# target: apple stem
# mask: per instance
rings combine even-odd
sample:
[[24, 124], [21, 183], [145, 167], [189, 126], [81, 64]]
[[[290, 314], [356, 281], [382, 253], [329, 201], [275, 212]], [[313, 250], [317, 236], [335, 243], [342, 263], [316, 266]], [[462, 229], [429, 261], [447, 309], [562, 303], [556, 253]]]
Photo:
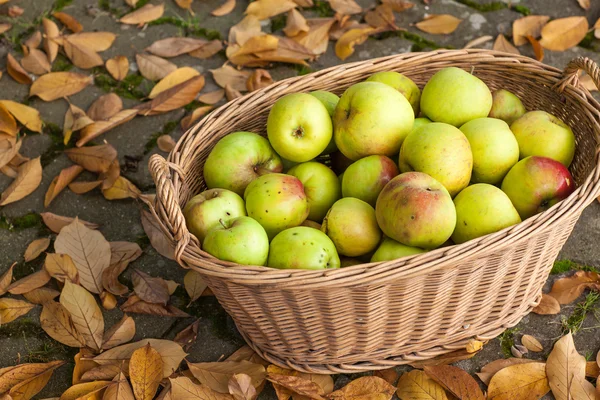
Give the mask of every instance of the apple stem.
[[219, 223], [223, 226], [224, 229], [228, 229], [228, 228], [223, 219], [221, 219], [223, 218], [219, 219]]

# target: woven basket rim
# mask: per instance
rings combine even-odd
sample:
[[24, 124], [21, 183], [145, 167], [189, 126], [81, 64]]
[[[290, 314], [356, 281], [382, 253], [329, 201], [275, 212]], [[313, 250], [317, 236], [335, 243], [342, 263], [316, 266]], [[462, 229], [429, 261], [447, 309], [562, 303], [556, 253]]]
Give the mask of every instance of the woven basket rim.
[[[505, 247], [535, 231], [548, 229], [572, 212], [582, 210], [600, 194], [600, 159], [598, 151], [600, 132], [600, 105], [584, 87], [572, 75], [528, 57], [490, 50], [476, 49], [442, 50], [420, 53], [405, 53], [334, 66], [302, 76], [285, 79], [236, 99], [212, 111], [209, 115], [218, 118], [223, 111], [268, 94], [277, 95], [278, 89], [284, 89], [303, 79], [313, 79], [357, 68], [399, 60], [425, 61], [431, 58], [448, 56], [448, 65], [452, 67], [452, 56], [474, 55], [502, 62], [507, 66], [526, 63], [556, 80], [555, 91], [568, 91], [595, 112], [594, 130], [596, 134], [597, 148], [594, 167], [585, 180], [569, 197], [543, 212], [505, 229], [464, 243], [436, 249], [428, 252], [389, 261], [361, 264], [335, 269], [316, 270], [296, 269], [283, 270], [260, 266], [242, 265], [220, 260], [201, 250], [193, 236], [187, 230], [187, 240], [174, 240], [178, 245], [177, 258], [182, 266], [196, 269], [203, 273], [246, 285], [290, 285], [309, 284], [313, 287], [335, 284], [351, 284], [359, 274], [361, 279], [371, 277], [382, 283], [389, 279], [405, 278], [432, 272], [451, 257], [456, 261], [481, 253]], [[181, 153], [185, 151], [189, 140], [202, 129], [207, 120], [207, 116], [185, 132], [169, 155], [167, 161], [158, 156], [150, 160], [150, 169], [156, 182], [157, 164], [163, 164], [165, 169], [182, 169]], [[590, 62], [597, 68], [591, 60], [580, 57], [569, 64], [579, 61], [581, 70], [584, 62]], [[173, 239], [173, 234], [163, 222], [163, 230]], [[199, 248], [191, 255], [188, 246], [193, 245]], [[151, 203], [151, 210], [156, 218], [161, 219]]]

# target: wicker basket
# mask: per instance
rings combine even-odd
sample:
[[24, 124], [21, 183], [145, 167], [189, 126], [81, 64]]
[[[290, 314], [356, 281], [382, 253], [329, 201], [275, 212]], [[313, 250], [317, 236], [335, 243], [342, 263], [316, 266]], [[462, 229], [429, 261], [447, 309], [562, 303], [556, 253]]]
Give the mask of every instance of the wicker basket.
[[[302, 371], [316, 373], [344, 373], [380, 369], [429, 358], [464, 347], [471, 337], [486, 341], [515, 325], [538, 304], [542, 288], [554, 261], [582, 211], [600, 193], [600, 172], [597, 152], [600, 133], [600, 104], [578, 82], [578, 70], [585, 70], [598, 86], [600, 70], [590, 59], [581, 58], [571, 61], [564, 72], [526, 57], [485, 50], [440, 51], [404, 54], [337, 66], [304, 76], [287, 79], [230, 102], [211, 113], [184, 135], [166, 161], [156, 154], [150, 159], [150, 169], [157, 186], [156, 199], [150, 210], [176, 248], [176, 258], [180, 265], [200, 272], [225, 310], [232, 316], [240, 332], [252, 348], [272, 363]], [[230, 132], [242, 130], [264, 133], [269, 109], [276, 100], [287, 93], [323, 89], [340, 94], [348, 87], [379, 71], [397, 71], [411, 78], [421, 87], [436, 71], [449, 66], [460, 67], [478, 76], [492, 89], [505, 88], [519, 95], [528, 110], [541, 109], [556, 115], [572, 127], [576, 135], [577, 149], [571, 170], [578, 188], [570, 197], [546, 211], [505, 230], [462, 244], [388, 262], [366, 264], [333, 270], [282, 270], [234, 264], [217, 260], [201, 250], [196, 238], [188, 232], [181, 209], [191, 197], [205, 189], [202, 174], [203, 163], [215, 143]]]

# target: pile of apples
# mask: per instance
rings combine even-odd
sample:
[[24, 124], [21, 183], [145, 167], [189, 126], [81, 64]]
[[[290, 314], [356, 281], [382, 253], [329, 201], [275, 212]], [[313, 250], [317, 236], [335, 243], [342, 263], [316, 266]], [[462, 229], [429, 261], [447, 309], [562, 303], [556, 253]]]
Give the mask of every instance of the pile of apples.
[[267, 123], [267, 138], [251, 132], [234, 132], [219, 140], [205, 162], [203, 173], [208, 190], [192, 198], [183, 209], [188, 228], [198, 239], [204, 251], [219, 259], [244, 264], [286, 269], [321, 269], [390, 260], [469, 240], [504, 229], [547, 209], [573, 192], [575, 185], [568, 169], [575, 152], [575, 138], [570, 128], [558, 118], [544, 111], [527, 111], [518, 96], [502, 88], [492, 93], [483, 81], [462, 69], [451, 67], [437, 71], [421, 91], [412, 80], [396, 72], [380, 72], [347, 89], [341, 97], [326, 91], [286, 94], [271, 107]]

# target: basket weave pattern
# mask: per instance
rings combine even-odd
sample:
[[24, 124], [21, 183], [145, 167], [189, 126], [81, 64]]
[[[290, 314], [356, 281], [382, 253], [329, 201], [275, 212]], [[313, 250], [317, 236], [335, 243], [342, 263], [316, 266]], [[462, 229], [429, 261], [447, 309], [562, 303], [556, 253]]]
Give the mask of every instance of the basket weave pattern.
[[[157, 198], [150, 208], [166, 235], [176, 247], [176, 259], [182, 266], [200, 272], [225, 309], [233, 318], [242, 335], [261, 356], [273, 363], [303, 371], [320, 373], [353, 372], [385, 368], [433, 357], [465, 346], [469, 339], [489, 340], [515, 324], [536, 305], [553, 262], [583, 210], [600, 193], [600, 171], [598, 164], [600, 105], [578, 82], [577, 71], [585, 70], [598, 86], [600, 70], [590, 59], [574, 59], [563, 72], [525, 57], [484, 50], [441, 50], [433, 52], [405, 54], [338, 66], [301, 77], [287, 79], [235, 100], [216, 110], [187, 132], [166, 160], [156, 154], [150, 161], [150, 169], [157, 186]], [[576, 136], [577, 151], [570, 169], [578, 187], [575, 193], [549, 210], [502, 231], [462, 244], [392, 261], [354, 266], [336, 270], [278, 270], [262, 267], [244, 266], [218, 260], [202, 251], [196, 238], [187, 231], [181, 209], [189, 199], [206, 188], [202, 179], [202, 166], [214, 144], [229, 132], [244, 130], [264, 134], [269, 109], [276, 100], [287, 93], [328, 90], [340, 95], [348, 87], [379, 71], [397, 71], [411, 78], [421, 88], [434, 73], [448, 66], [463, 68], [482, 79], [492, 90], [504, 88], [518, 95], [528, 110], [541, 109], [556, 115], [571, 126]]]

